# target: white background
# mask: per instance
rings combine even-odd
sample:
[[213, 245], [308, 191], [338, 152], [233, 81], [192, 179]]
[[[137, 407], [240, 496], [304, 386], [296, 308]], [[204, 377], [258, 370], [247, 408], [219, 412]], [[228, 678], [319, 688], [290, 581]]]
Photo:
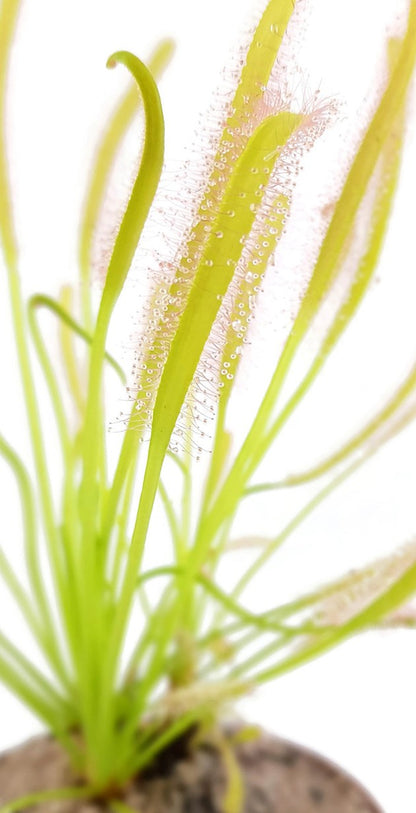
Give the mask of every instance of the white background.
[[[25, 0], [13, 62], [13, 98], [9, 110], [11, 164], [22, 253], [21, 266], [25, 289], [56, 291], [59, 283], [75, 276], [76, 214], [83, 198], [85, 174], [101, 125], [125, 81], [122, 67], [110, 73], [104, 69], [108, 54], [123, 47], [145, 57], [160, 36], [174, 36], [178, 52], [161, 86], [167, 125], [168, 158], [174, 166], [182, 154], [182, 145], [192, 140], [198, 113], [207, 107], [231, 47], [257, 7], [254, 0], [212, 0], [205, 4], [182, 0], [75, 0], [66, 4], [50, 0]], [[361, 779], [388, 813], [415, 813], [416, 789], [414, 777], [416, 714], [414, 691], [416, 675], [416, 640], [412, 632], [367, 635], [265, 688], [240, 705], [242, 714], [274, 731], [325, 753]], [[318, 389], [286, 443], [286, 457], [299, 463], [312, 461], [315, 450], [330, 448], [341, 423], [353, 428], [391, 388], [414, 357], [414, 226], [411, 216], [414, 194], [416, 144], [412, 125], [399, 199], [384, 256], [380, 284], [371, 292], [370, 303], [351, 338], [341, 346], [336, 361], [329, 366], [326, 385], [333, 397], [326, 418], [313, 430], [322, 410], [322, 392]], [[411, 539], [414, 532], [415, 431], [408, 431], [327, 504], [293, 539], [283, 562], [298, 589]], [[307, 94], [320, 86], [323, 94], [341, 101], [340, 124], [348, 134], [365, 121], [366, 106], [371, 102], [388, 26], [394, 30], [406, 5], [405, 0], [305, 0], [308, 26], [295, 48]], [[3, 429], [24, 453], [26, 441], [2, 283], [0, 308], [3, 370], [0, 415]], [[0, 745], [4, 748], [37, 730], [37, 723], [2, 690]], [[272, 533], [286, 507], [259, 501], [249, 519], [255, 531]], [[10, 545], [16, 506], [13, 487], [8, 486], [1, 468], [2, 529]], [[316, 178], [336, 175], [336, 163], [326, 167], [322, 150]], [[270, 595], [275, 598], [279, 576], [270, 568], [266, 581]], [[1, 627], [14, 630], [10, 610]]]

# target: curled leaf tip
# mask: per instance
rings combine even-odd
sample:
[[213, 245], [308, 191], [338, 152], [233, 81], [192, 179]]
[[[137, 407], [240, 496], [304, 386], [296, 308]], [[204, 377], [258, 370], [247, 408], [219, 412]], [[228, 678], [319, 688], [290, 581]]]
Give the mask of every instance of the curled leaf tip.
[[111, 69], [116, 67], [120, 62], [125, 64], [127, 60], [133, 56], [127, 51], [118, 51], [112, 53], [108, 58], [106, 63], [106, 67]]
[[[119, 63], [123, 64], [130, 69], [134, 64], [138, 62], [141, 64], [144, 64], [135, 55], [128, 51], [124, 50], [119, 50], [121, 51], [114, 52], [109, 56], [107, 60], [106, 67], [111, 68], [116, 67]], [[134, 70], [130, 71], [134, 74]]]

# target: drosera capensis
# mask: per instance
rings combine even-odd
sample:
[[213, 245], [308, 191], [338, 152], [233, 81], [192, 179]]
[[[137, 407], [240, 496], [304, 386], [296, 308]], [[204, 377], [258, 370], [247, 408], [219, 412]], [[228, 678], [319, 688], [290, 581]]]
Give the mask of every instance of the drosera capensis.
[[[367, 126], [350, 161], [338, 197], [331, 205], [323, 238], [267, 386], [241, 444], [235, 449], [228, 407], [238, 391], [238, 373], [253, 323], [261, 309], [262, 286], [272, 264], [279, 265], [281, 243], [291, 228], [291, 214], [304, 159], [338, 118], [338, 100], [304, 103], [278, 88], [278, 55], [299, 4], [289, 0], [269, 0], [233, 73], [234, 91], [228, 95], [200, 168], [196, 195], [189, 197], [186, 181], [171, 256], [156, 259], [148, 296], [141, 313], [132, 375], [127, 375], [107, 347], [111, 321], [156, 197], [164, 165], [165, 125], [157, 81], [173, 55], [173, 42], [164, 39], [146, 64], [127, 50], [110, 55], [108, 67], [128, 71], [133, 83], [111, 115], [98, 145], [80, 221], [78, 282], [65, 285], [57, 299], [41, 292], [23, 299], [19, 267], [19, 245], [7, 159], [6, 109], [10, 54], [20, 10], [20, 0], [1, 0], [0, 19], [0, 234], [33, 460], [26, 463], [0, 433], [0, 453], [18, 487], [22, 509], [22, 538], [27, 581], [14, 569], [0, 548], [0, 576], [35, 641], [40, 657], [33, 663], [3, 629], [0, 634], [0, 674], [3, 684], [28, 706], [64, 747], [84, 785], [55, 792], [55, 798], [102, 797], [113, 810], [124, 810], [118, 793], [168, 745], [189, 730], [215, 729], [228, 705], [265, 682], [309, 661], [352, 635], [376, 627], [413, 623], [400, 609], [416, 590], [416, 555], [413, 543], [332, 582], [256, 613], [244, 603], [244, 590], [287, 540], [329, 496], [414, 419], [416, 412], [415, 365], [359, 429], [314, 465], [269, 483], [257, 479], [260, 466], [301, 404], [357, 312], [376, 274], [398, 184], [408, 113], [408, 97], [416, 61], [416, 1], [410, 0], [402, 34], [385, 40], [385, 77]], [[124, 138], [140, 105], [142, 118], [138, 170], [107, 257], [98, 304], [92, 290], [94, 246], [111, 173]], [[280, 493], [306, 483], [316, 484], [314, 494], [272, 537], [234, 538], [233, 525], [243, 504], [260, 493]], [[128, 412], [122, 416], [115, 467], [108, 465], [105, 381], [109, 369], [128, 387]], [[46, 429], [39, 406], [33, 352], [42, 373], [55, 421], [63, 463], [61, 491], [57, 499]], [[149, 570], [145, 558], [152, 515], [163, 508], [172, 542], [170, 557]], [[232, 756], [217, 730], [214, 737], [231, 779], [223, 807], [231, 813], [241, 805], [241, 789]], [[313, 329], [315, 350], [296, 388], [286, 398], [285, 381]], [[234, 581], [225, 589], [217, 571], [224, 557], [244, 548], [252, 553], [250, 563], [236, 568]], [[61, 369], [45, 341], [41, 315], [46, 311], [56, 319], [62, 356]], [[17, 810], [51, 797], [41, 793], [3, 808]], [[168, 467], [174, 468], [177, 500], [163, 476]]]

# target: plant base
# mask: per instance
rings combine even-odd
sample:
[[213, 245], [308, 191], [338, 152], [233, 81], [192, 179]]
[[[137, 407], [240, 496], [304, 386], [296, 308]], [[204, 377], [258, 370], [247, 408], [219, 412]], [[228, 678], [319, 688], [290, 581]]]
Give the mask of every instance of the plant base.
[[[236, 755], [242, 771], [245, 789], [244, 813], [382, 813], [381, 809], [355, 781], [332, 763], [296, 745], [262, 733], [258, 738], [236, 746]], [[137, 813], [223, 813], [225, 778], [221, 760], [214, 747], [202, 745], [191, 752], [177, 748], [163, 754], [151, 771], [132, 782], [123, 800]], [[73, 781], [66, 756], [51, 738], [43, 737], [31, 740], [20, 747], [4, 754], [0, 759], [0, 802], [4, 804], [28, 793], [66, 786]], [[53, 801], [38, 807], [39, 813], [103, 813], [106, 807], [102, 802], [88, 801]]]

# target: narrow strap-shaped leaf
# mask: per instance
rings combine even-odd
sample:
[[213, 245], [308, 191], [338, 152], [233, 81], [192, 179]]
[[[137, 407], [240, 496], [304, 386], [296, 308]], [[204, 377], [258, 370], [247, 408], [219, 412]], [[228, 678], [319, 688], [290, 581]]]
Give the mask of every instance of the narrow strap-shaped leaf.
[[398, 49], [398, 54], [390, 80], [361, 143], [346, 180], [326, 235], [310, 282], [301, 304], [291, 332], [285, 346], [263, 401], [244, 444], [223, 487], [204, 524], [204, 534], [211, 537], [232, 507], [268, 446], [265, 430], [275, 407], [275, 403], [296, 352], [341, 267], [342, 254], [350, 239], [359, 207], [364, 197], [382, 151], [389, 138], [392, 127], [400, 120], [408, 88], [414, 69], [416, 54], [416, 3], [412, 0], [409, 12], [407, 31]]
[[[384, 593], [388, 587], [394, 584], [408, 571], [409, 567], [416, 563], [416, 545], [414, 540], [389, 554], [372, 562], [363, 568], [354, 571], [346, 575], [337, 589], [332, 589], [331, 594], [323, 597], [315, 608], [312, 618], [320, 624], [333, 626], [337, 628], [348, 622], [367, 607]], [[323, 591], [328, 594], [333, 585], [325, 585]]]
[[121, 291], [158, 185], [163, 163], [164, 149], [164, 122], [159, 93], [151, 73], [139, 59], [129, 52], [122, 51], [112, 54], [107, 63], [108, 67], [113, 67], [118, 63], [125, 65], [134, 77], [142, 95], [145, 117], [145, 139], [140, 167], [115, 243], [107, 272], [102, 301], [105, 305], [105, 310], [112, 309]]
[[295, 322], [289, 345], [293, 342], [298, 343], [299, 338], [309, 327], [312, 315], [316, 312], [323, 298], [333, 281], [334, 273], [339, 269], [339, 260], [345, 247], [351, 236], [356, 216], [379, 159], [395, 123], [401, 119], [403, 106], [414, 69], [416, 57], [416, 3], [412, 0], [410, 8], [407, 31], [400, 47], [397, 60], [386, 89], [368, 127], [350, 170], [324, 240], [315, 269]]
[[[185, 397], [224, 296], [233, 277], [235, 266], [239, 259], [253, 223], [256, 209], [260, 204], [267, 182], [267, 178], [283, 147], [301, 119], [300, 115], [284, 113], [266, 119], [256, 130], [236, 164], [221, 203], [217, 218], [202, 255], [185, 311], [181, 319], [168, 356], [159, 386], [155, 405], [150, 450], [155, 442], [166, 447]], [[234, 216], [235, 200], [239, 200], [238, 217]]]
[[[215, 189], [214, 198], [218, 198], [227, 184], [235, 162], [247, 144], [248, 138], [259, 123], [259, 119], [253, 114], [255, 106], [264, 94], [272, 70], [278, 55], [281, 43], [294, 9], [294, 0], [270, 0], [255, 30], [246, 56], [238, 86], [230, 107], [230, 113], [221, 136], [208, 185], [211, 189]], [[203, 242], [206, 223], [202, 206], [198, 212], [196, 224], [194, 228], [192, 242], [196, 244]], [[235, 137], [230, 139], [230, 134]]]
[[261, 231], [256, 237], [256, 243], [261, 245], [260, 255], [257, 249], [248, 259], [244, 278], [237, 281], [239, 290], [231, 315], [223, 350], [221, 391], [221, 409], [224, 410], [232, 391], [234, 379], [242, 357], [241, 350], [245, 327], [245, 319], [240, 316], [241, 309], [249, 314], [250, 320], [257, 300], [256, 292], [260, 290], [260, 282], [268, 267], [271, 258], [274, 254], [285, 227], [286, 220], [290, 211], [290, 203], [289, 196], [280, 193], [273, 201], [270, 206], [271, 214], [263, 220]]
[[258, 95], [261, 91], [263, 86], [267, 85], [284, 35], [295, 8], [295, 0], [270, 0], [262, 16], [252, 39], [232, 106], [235, 111], [243, 111], [247, 104], [247, 94]]
[[275, 666], [264, 669], [252, 678], [256, 684], [263, 683], [287, 672], [301, 665], [322, 654], [349, 637], [375, 625], [382, 619], [389, 615], [402, 605], [416, 593], [416, 564], [412, 564], [407, 570], [394, 584], [387, 589], [362, 611], [356, 614], [352, 619], [335, 630], [317, 639], [312, 638], [311, 642]]
[[204, 513], [210, 502], [221, 486], [223, 472], [217, 471], [219, 463], [221, 466], [221, 446], [223, 445], [228, 402], [233, 390], [235, 378], [242, 358], [246, 333], [254, 317], [263, 278], [280, 241], [291, 209], [292, 197], [289, 183], [283, 184], [287, 191], [283, 192], [279, 177], [282, 166], [284, 174], [289, 173], [293, 157], [311, 148], [327, 126], [332, 110], [330, 105], [327, 110], [318, 111], [312, 116], [304, 116], [289, 140], [284, 158], [275, 168], [270, 184], [267, 201], [260, 209], [242, 259], [236, 271], [236, 276], [233, 282], [233, 292], [227, 303], [227, 324], [221, 325], [222, 353], [221, 367], [219, 371], [221, 394], [217, 408], [217, 417], [215, 439], [212, 452], [212, 462], [206, 489]]
[[[230, 112], [219, 143], [209, 182], [209, 187], [218, 189], [214, 196], [218, 196], [227, 183], [235, 162], [247, 143], [248, 135], [252, 134], [259, 121], [253, 113], [256, 105], [261, 100], [269, 81], [272, 70], [277, 58], [284, 34], [294, 10], [294, 0], [270, 0], [262, 15], [254, 33], [247, 53], [236, 92], [230, 107]], [[200, 208], [197, 218], [193, 241], [197, 243], [204, 238], [205, 212]], [[230, 134], [239, 138], [230, 139]]]
[[[355, 594], [368, 596], [368, 605], [372, 594], [371, 589], [375, 584], [382, 585], [394, 579], [395, 573], [403, 574], [408, 568], [405, 564], [415, 560], [415, 548], [414, 543], [399, 551], [370, 563], [363, 568], [353, 571], [342, 577], [318, 587], [312, 592], [302, 595], [295, 600], [282, 605], [265, 614], [266, 618], [274, 619], [281, 623], [285, 619], [297, 616], [307, 610], [313, 614], [314, 622], [321, 621], [323, 611], [325, 619], [331, 623], [322, 625], [321, 632], [326, 632], [330, 629], [335, 630], [338, 624], [330, 617], [332, 605], [337, 606], [340, 601], [342, 607], [349, 608], [351, 596], [353, 599]], [[241, 629], [241, 625], [237, 622], [233, 622], [213, 631], [198, 641], [200, 646], [209, 645], [212, 640], [220, 634], [226, 637]], [[253, 633], [246, 637], [246, 643], [251, 643], [253, 639]], [[307, 625], [303, 629], [301, 624], [300, 631], [307, 631]], [[256, 664], [262, 659], [256, 655]], [[350, 615], [356, 615], [351, 608]], [[241, 648], [241, 638], [237, 644]], [[272, 648], [269, 654], [273, 654]], [[293, 626], [294, 631], [298, 628]]]
[[314, 619], [318, 619], [320, 624], [323, 619], [334, 629], [340, 624], [333, 615], [337, 612], [334, 608], [341, 606], [341, 612], [346, 612], [350, 618], [358, 614], [354, 609], [354, 602], [361, 602], [361, 605], [369, 605], [371, 601], [397, 579], [404, 574], [416, 559], [416, 547], [414, 541], [389, 555], [375, 560], [361, 568], [352, 571], [334, 581], [322, 585], [310, 593], [305, 594], [293, 601], [283, 605], [272, 612], [274, 617], [281, 620], [290, 616], [295, 616], [306, 610], [312, 611]]
[[[91, 173], [91, 181], [86, 197], [80, 229], [79, 252], [79, 258], [82, 287], [88, 286], [89, 282], [92, 243], [94, 236], [94, 231], [103, 201], [111, 170], [122, 140], [140, 106], [140, 100], [138, 96], [136, 87], [130, 87], [123, 95], [108, 123], [94, 157], [94, 162]], [[158, 44], [148, 60], [148, 67], [155, 79], [159, 78], [171, 59], [174, 51], [174, 42], [170, 39], [165, 39]]]
[[[94, 486], [98, 452], [98, 430], [96, 423], [99, 410], [102, 376], [102, 363], [105, 351], [105, 344], [111, 314], [122, 289], [159, 182], [164, 157], [164, 122], [158, 89], [148, 69], [138, 58], [127, 52], [116, 52], [108, 61], [108, 66], [113, 66], [119, 62], [125, 65], [133, 75], [139, 87], [143, 100], [145, 119], [145, 139], [139, 171], [115, 242], [108, 269], [98, 315], [91, 355], [84, 438], [84, 469], [81, 493], [87, 516], [91, 514], [88, 507], [91, 496], [89, 489]], [[88, 535], [91, 539], [90, 522], [87, 518]]]
[[[301, 656], [301, 661], [291, 654], [282, 658], [281, 663], [270, 669], [270, 676], [279, 674], [303, 663], [303, 655], [307, 660], [332, 646], [332, 633], [336, 638], [340, 632], [343, 639], [351, 620], [355, 632], [392, 626], [414, 626], [414, 619], [398, 616], [397, 619], [389, 614], [378, 616], [374, 615], [374, 606], [383, 607], [389, 587], [398, 583], [413, 568], [416, 557], [416, 546], [414, 541], [389, 555], [370, 563], [363, 568], [353, 571], [331, 583], [324, 585], [313, 592], [279, 608], [274, 612], [277, 618], [286, 618], [308, 610], [312, 613], [313, 622], [322, 625], [321, 635], [322, 649], [318, 652], [314, 646], [318, 639], [307, 638], [297, 649]], [[276, 646], [269, 646], [262, 649], [231, 673], [236, 677], [256, 667], [276, 653], [280, 649], [278, 641]], [[365, 623], [365, 613], [371, 606], [373, 610]], [[412, 579], [416, 590], [416, 575]], [[245, 640], [250, 643], [249, 636]]]
[[[392, 209], [399, 178], [404, 137], [405, 116], [403, 104], [391, 126], [381, 153], [380, 160], [374, 171], [378, 176], [368, 229], [368, 236], [355, 270], [345, 300], [338, 309], [331, 323], [306, 376], [276, 420], [266, 438], [264, 445], [270, 444], [281, 427], [307, 392], [357, 311], [367, 291], [377, 269]], [[391, 45], [397, 46], [397, 42], [393, 41]]]
[[[228, 116], [220, 132], [208, 175], [201, 179], [204, 187], [192, 225], [192, 231], [186, 236], [174, 279], [169, 285], [168, 296], [163, 295], [164, 303], [163, 319], [156, 315], [158, 324], [156, 329], [150, 328], [152, 340], [145, 344], [139, 367], [147, 372], [137, 379], [137, 399], [144, 405], [141, 423], [149, 427], [149, 417], [152, 413], [159, 376], [155, 371], [155, 357], [163, 366], [166, 359], [166, 347], [171, 344], [176, 331], [178, 316], [184, 309], [198, 268], [199, 260], [206, 244], [215, 229], [215, 221], [225, 192], [236, 163], [246, 147], [250, 137], [267, 114], [260, 107], [289, 21], [294, 10], [294, 2], [290, 0], [270, 0], [253, 34], [234, 97], [228, 109]], [[149, 386], [149, 370], [153, 373], [154, 380]], [[272, 107], [271, 113], [281, 110], [278, 103], [275, 111]], [[230, 211], [237, 207], [234, 200]], [[157, 290], [154, 299], [158, 298]]]

